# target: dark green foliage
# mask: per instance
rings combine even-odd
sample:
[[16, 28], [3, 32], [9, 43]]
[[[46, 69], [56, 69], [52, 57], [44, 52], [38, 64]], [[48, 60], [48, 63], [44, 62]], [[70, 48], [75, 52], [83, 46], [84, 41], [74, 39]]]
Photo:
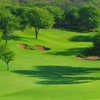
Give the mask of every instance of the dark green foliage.
[[63, 23], [62, 22], [63, 18], [64, 20], [64, 11], [58, 7], [54, 6], [48, 6], [44, 8], [46, 9], [54, 16], [55, 20], [55, 27], [61, 27]]
[[93, 47], [89, 48], [88, 48], [84, 50], [81, 54], [82, 57], [93, 56], [100, 56], [100, 49]]
[[9, 63], [14, 60], [14, 56], [15, 54], [7, 48], [5, 48], [1, 38], [2, 36], [2, 34], [0, 34], [0, 60], [2, 60], [7, 66], [7, 70], [11, 69], [9, 68], [9, 66], [10, 68]]
[[[55, 1], [47, 2], [44, 0], [44, 2], [40, 1], [34, 1], [34, 3], [32, 3], [32, 1], [25, 2], [23, 1], [21, 2], [25, 3], [25, 5], [24, 7], [19, 5], [18, 7], [16, 4], [15, 8], [13, 5], [6, 5], [5, 9], [10, 10], [11, 13], [15, 15], [18, 20], [18, 21], [20, 24], [20, 29], [25, 29], [29, 24], [34, 27], [35, 27], [35, 32], [38, 33], [39, 29], [44, 27], [47, 28], [53, 22], [53, 18], [50, 17], [52, 16], [54, 16], [55, 20], [55, 22], [54, 26], [57, 27], [64, 28], [77, 29], [79, 31], [97, 31], [99, 29], [100, 23], [100, 13], [98, 8], [94, 6], [83, 6], [80, 8], [79, 8], [74, 5], [74, 7], [73, 8], [71, 4], [68, 8], [66, 6], [65, 12], [65, 14], [61, 8], [60, 8], [56, 6], [58, 5], [54, 6], [56, 4], [60, 5], [58, 4], [61, 3], [61, 0], [58, 1], [58, 3], [57, 2], [56, 0]], [[34, 6], [38, 6], [39, 7], [34, 7], [34, 9], [31, 5], [30, 7], [26, 5], [29, 2], [31, 2]], [[44, 4], [46, 3], [50, 3], [44, 6], [35, 5], [33, 4], [37, 4], [36, 3]], [[65, 0], [64, 2], [63, 0], [63, 4], [65, 2], [66, 5], [66, 2], [70, 2]], [[37, 21], [36, 19], [42, 19], [42, 21], [41, 20], [39, 22], [39, 20]], [[72, 3], [76, 2], [77, 1], [73, 0]], [[52, 5], [53, 2], [54, 4], [53, 6], [48, 5], [50, 4]], [[49, 19], [52, 19], [52, 21], [47, 20]], [[36, 28], [37, 24], [40, 28], [37, 27]], [[49, 13], [46, 11], [47, 9], [49, 12]], [[44, 23], [42, 22], [45, 19]], [[49, 17], [47, 17], [48, 15]], [[42, 23], [41, 25], [41, 21]], [[42, 24], [46, 24], [44, 25]], [[40, 17], [42, 18], [39, 18]]]
[[44, 29], [45, 28], [49, 28], [53, 26], [54, 24], [54, 18], [47, 10], [40, 8], [36, 8], [38, 7], [31, 9], [29, 9], [28, 13], [28, 17], [29, 21], [28, 21], [30, 25], [30, 26], [35, 28], [36, 40], [38, 38], [38, 34], [40, 29], [43, 28]]
[[16, 8], [16, 14], [15, 12], [16, 17], [20, 18], [19, 19], [20, 27], [20, 29], [25, 29], [29, 22], [27, 21], [29, 21], [28, 18], [29, 17], [28, 12], [28, 8], [23, 7], [20, 7]]
[[7, 9], [18, 19], [19, 25], [20, 26], [19, 29], [21, 29], [21, 30], [26, 28], [26, 27], [28, 23], [28, 13], [27, 12], [28, 8], [26, 7], [22, 7], [18, 6], [20, 7], [16, 6], [15, 7], [13, 6], [6, 6], [6, 10]]
[[87, 48], [80, 54], [81, 57], [92, 56], [100, 56], [100, 34], [98, 34], [94, 36], [92, 40], [93, 44], [93, 47]]
[[100, 14], [99, 9], [93, 6], [84, 6], [85, 7], [81, 7], [79, 10], [79, 17], [80, 15], [79, 22], [80, 30], [85, 31], [94, 31], [95, 29], [95, 32], [98, 27], [99, 27], [100, 23]]
[[80, 8], [73, 7], [69, 9], [71, 10], [65, 10], [65, 17], [64, 21], [65, 25], [65, 28], [76, 29], [79, 31], [98, 31], [100, 26], [100, 13], [99, 8], [98, 8], [94, 6], [83, 6]]
[[97, 34], [94, 38], [93, 43], [95, 48], [97, 48], [97, 50], [100, 50], [100, 34]]
[[9, 67], [9, 63], [14, 60], [14, 53], [11, 51], [2, 47], [0, 49], [0, 58], [3, 62], [4, 61], [7, 66], [7, 67], [8, 72], [10, 68]]
[[14, 31], [17, 27], [18, 24], [16, 23], [17, 21], [16, 22], [16, 17], [13, 15], [8, 11], [3, 10], [5, 11], [0, 11], [0, 28], [3, 32], [4, 34]]
[[6, 40], [6, 44], [4, 45], [7, 45], [7, 42], [9, 34], [10, 34], [15, 31], [18, 27], [18, 22], [15, 16], [8, 11], [6, 10], [2, 10], [4, 11], [0, 11], [0, 29], [3, 33], [3, 39]]
[[40, 8], [32, 8], [34, 9], [30, 9], [28, 13], [29, 15], [29, 19], [30, 25], [31, 25], [38, 28], [48, 28], [53, 26], [54, 22], [54, 18], [47, 10]]
[[71, 7], [73, 8], [70, 8], [70, 10], [66, 10], [65, 13], [65, 20], [64, 18], [65, 27], [73, 29], [79, 28], [78, 27], [79, 14], [78, 11], [79, 9], [75, 7]]

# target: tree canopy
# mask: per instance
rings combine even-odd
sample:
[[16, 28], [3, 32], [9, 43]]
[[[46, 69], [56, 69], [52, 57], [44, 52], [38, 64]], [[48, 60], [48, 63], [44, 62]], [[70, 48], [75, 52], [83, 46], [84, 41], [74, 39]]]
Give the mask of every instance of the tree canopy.
[[43, 28], [41, 29], [48, 28], [49, 28], [53, 26], [55, 22], [54, 21], [54, 17], [45, 9], [39, 8], [35, 7], [37, 8], [29, 9], [28, 11], [28, 15], [29, 21], [28, 21], [30, 25], [30, 26], [35, 28], [36, 38], [36, 39], [39, 37], [37, 37], [40, 29]]

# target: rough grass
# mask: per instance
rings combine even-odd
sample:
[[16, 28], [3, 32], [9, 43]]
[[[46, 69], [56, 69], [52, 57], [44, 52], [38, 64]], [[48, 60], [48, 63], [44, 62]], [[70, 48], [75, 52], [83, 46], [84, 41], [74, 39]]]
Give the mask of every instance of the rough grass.
[[[62, 30], [53, 29], [51, 30], [41, 30], [39, 36], [39, 41], [33, 40], [33, 34], [31, 29], [28, 29], [23, 32], [17, 31], [14, 36], [9, 38], [9, 46], [16, 54], [15, 60], [10, 64], [11, 68], [11, 72], [7, 72], [4, 63], [0, 62], [0, 92], [0, 100], [100, 100], [100, 61], [96, 61], [80, 60], [75, 57], [78, 54], [86, 48], [92, 46], [91, 40], [91, 36], [95, 34], [93, 33], [81, 33]], [[32, 46], [37, 45], [42, 45], [50, 48], [52, 49], [48, 51], [28, 50], [23, 50], [17, 47], [17, 44], [19, 44], [22, 43], [28, 44]]]

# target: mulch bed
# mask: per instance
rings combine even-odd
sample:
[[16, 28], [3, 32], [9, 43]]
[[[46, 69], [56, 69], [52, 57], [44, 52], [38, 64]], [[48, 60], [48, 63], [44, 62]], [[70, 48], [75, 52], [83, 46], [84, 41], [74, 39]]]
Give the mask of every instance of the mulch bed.
[[85, 58], [79, 57], [81, 56], [77, 56], [75, 57], [81, 60], [99, 60], [100, 58], [99, 56], [89, 56]]

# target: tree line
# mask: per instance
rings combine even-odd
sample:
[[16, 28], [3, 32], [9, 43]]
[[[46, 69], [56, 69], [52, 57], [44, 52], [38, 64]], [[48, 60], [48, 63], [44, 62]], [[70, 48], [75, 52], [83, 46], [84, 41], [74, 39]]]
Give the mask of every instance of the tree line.
[[[61, 8], [57, 6], [40, 6], [42, 7], [34, 6], [24, 6], [16, 5], [14, 6], [10, 4], [8, 4], [0, 6], [0, 30], [2, 33], [1, 37], [4, 41], [5, 39], [5, 44], [0, 46], [2, 48], [0, 52], [0, 57], [7, 65], [8, 66], [11, 60], [12, 62], [13, 58], [13, 54], [14, 55], [7, 47], [9, 36], [10, 36], [15, 32], [13, 31], [19, 30], [23, 30], [27, 27], [33, 27], [35, 31], [36, 40], [38, 37], [40, 29], [53, 28], [51, 27], [57, 28], [61, 28], [74, 30], [79, 31], [88, 31], [86, 32], [93, 31], [99, 31], [100, 25], [100, 10], [98, 7], [94, 6], [87, 5], [80, 7], [72, 7], [64, 9]], [[96, 41], [95, 43], [97, 44], [98, 42]], [[8, 67], [7, 67], [8, 69], [10, 68]]]
[[4, 36], [3, 37], [6, 41], [6, 45], [7, 43], [7, 35], [8, 35], [14, 31], [18, 30], [22, 30], [26, 28], [27, 26], [30, 27], [34, 27], [35, 31], [36, 39], [38, 39], [38, 34], [40, 29], [43, 28], [41, 29], [49, 28], [53, 27], [58, 28], [73, 29], [79, 31], [99, 31], [100, 23], [100, 9], [98, 7], [94, 6], [83, 6], [79, 8], [75, 7], [71, 7], [68, 9], [66, 9], [64, 10], [56, 6], [52, 6], [36, 7], [29, 7], [15, 6], [15, 7], [11, 5], [6, 5], [8, 6], [1, 7], [0, 10], [0, 29], [3, 33]]

